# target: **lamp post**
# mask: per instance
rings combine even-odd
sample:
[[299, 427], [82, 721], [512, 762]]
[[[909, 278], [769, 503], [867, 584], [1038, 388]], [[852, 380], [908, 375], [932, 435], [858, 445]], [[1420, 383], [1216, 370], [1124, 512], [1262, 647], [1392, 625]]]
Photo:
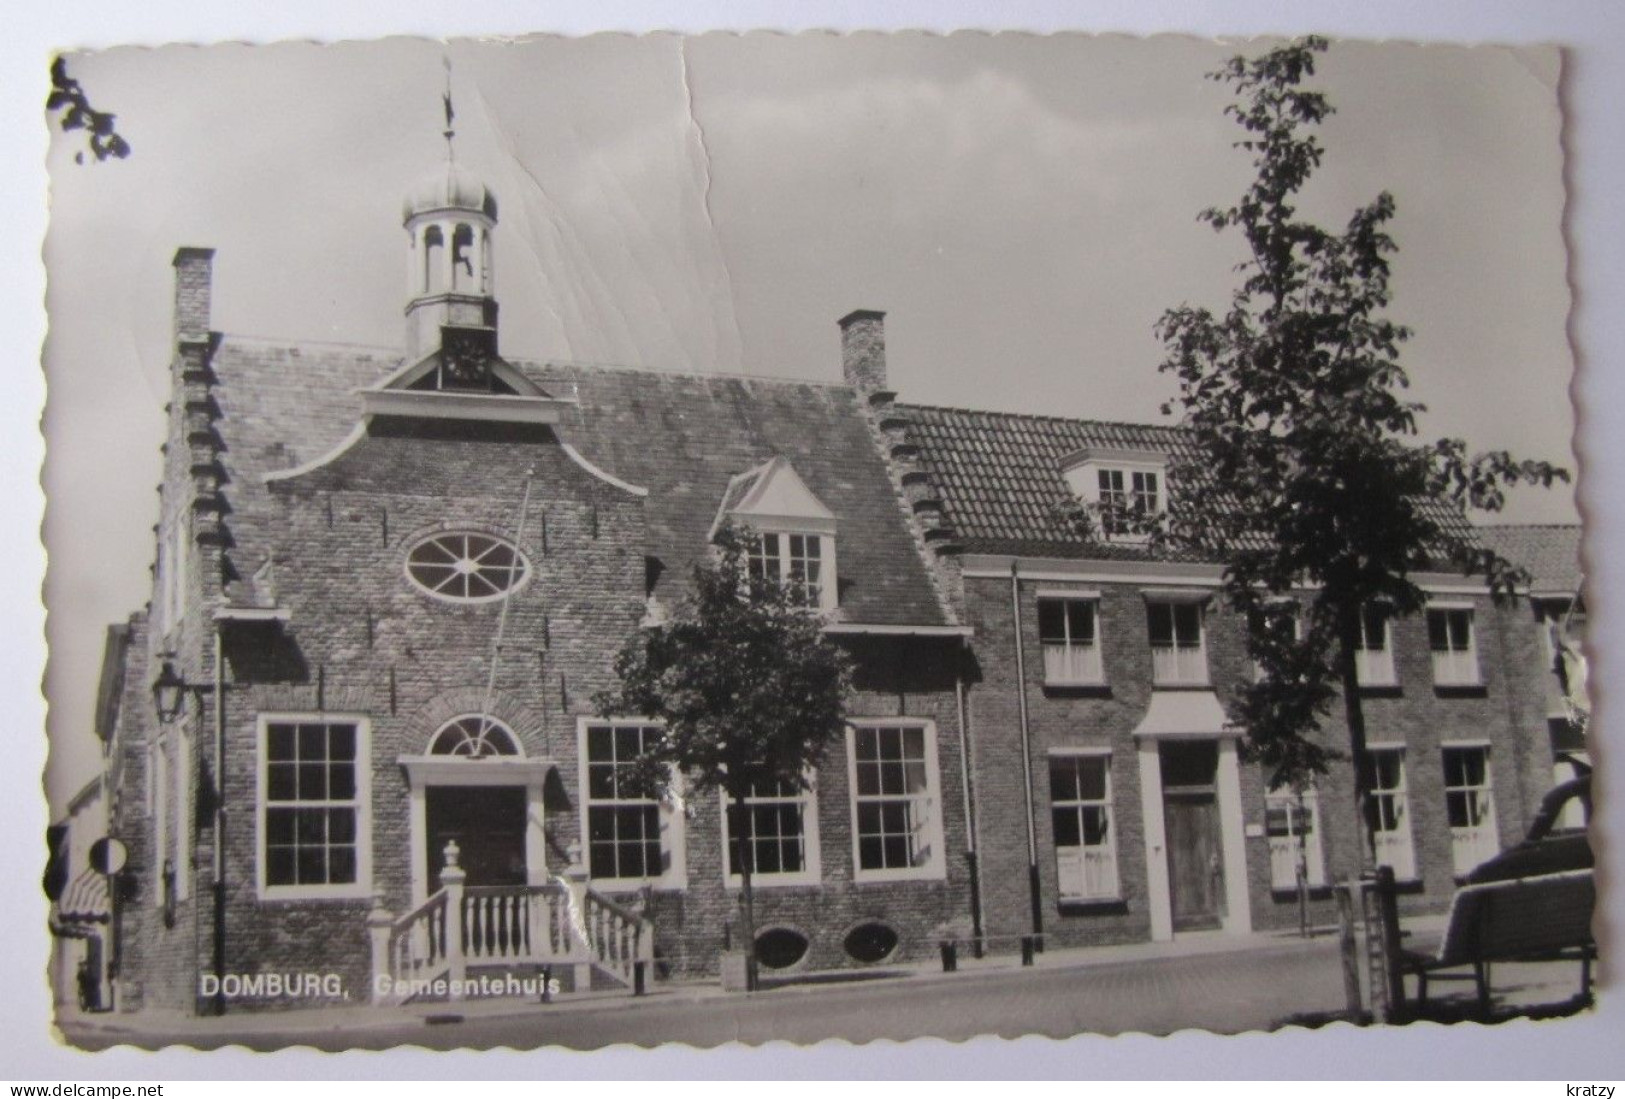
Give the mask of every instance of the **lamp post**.
[[[224, 976], [226, 905], [225, 881], [224, 732], [222, 666], [220, 638], [217, 632], [214, 647], [214, 685], [191, 683], [178, 672], [171, 660], [165, 660], [151, 686], [155, 709], [161, 723], [170, 724], [182, 715], [188, 692], [200, 698], [205, 693], [215, 693], [215, 749], [213, 788], [210, 792], [213, 829], [213, 848], [211, 892], [214, 932], [212, 967], [217, 978]], [[224, 991], [217, 991], [214, 998], [215, 1014], [225, 1014]]]

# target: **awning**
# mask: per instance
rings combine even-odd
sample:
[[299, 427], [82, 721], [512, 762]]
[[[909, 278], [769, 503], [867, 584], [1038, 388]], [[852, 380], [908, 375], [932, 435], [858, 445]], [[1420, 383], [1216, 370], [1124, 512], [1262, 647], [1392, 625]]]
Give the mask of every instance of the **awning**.
[[53, 925], [63, 925], [103, 923], [110, 919], [110, 908], [108, 886], [106, 876], [92, 869], [85, 869], [68, 886], [58, 901], [51, 917]]
[[1153, 692], [1146, 713], [1132, 735], [1139, 737], [1200, 736], [1207, 737], [1232, 737], [1241, 735], [1241, 729], [1230, 724], [1215, 694], [1210, 690], [1163, 690]]

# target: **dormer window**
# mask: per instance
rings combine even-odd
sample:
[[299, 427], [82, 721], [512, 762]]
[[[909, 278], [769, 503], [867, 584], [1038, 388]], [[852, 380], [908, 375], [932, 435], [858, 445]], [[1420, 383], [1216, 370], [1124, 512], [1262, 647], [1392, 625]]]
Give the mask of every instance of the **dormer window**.
[[1098, 512], [1097, 525], [1101, 536], [1114, 541], [1136, 541], [1145, 539], [1144, 520], [1166, 510], [1166, 457], [1157, 451], [1117, 448], [1089, 448], [1067, 456], [1061, 463], [1063, 476], [1076, 497]]
[[836, 547], [836, 519], [783, 457], [776, 457], [730, 480], [712, 527], [711, 537], [729, 523], [748, 532], [747, 565], [751, 578], [781, 583], [799, 603], [813, 610], [828, 612], [837, 608]]
[[818, 609], [824, 606], [824, 570], [823, 535], [768, 532], [752, 536], [748, 551], [748, 568], [752, 578], [780, 583], [790, 591], [793, 599], [805, 606]]
[[1153, 469], [1134, 469], [1119, 467], [1102, 467], [1097, 470], [1098, 486], [1098, 501], [1103, 511], [1103, 525], [1109, 536], [1132, 533], [1132, 523], [1128, 517], [1142, 517], [1154, 514], [1159, 510], [1160, 494], [1160, 472]]

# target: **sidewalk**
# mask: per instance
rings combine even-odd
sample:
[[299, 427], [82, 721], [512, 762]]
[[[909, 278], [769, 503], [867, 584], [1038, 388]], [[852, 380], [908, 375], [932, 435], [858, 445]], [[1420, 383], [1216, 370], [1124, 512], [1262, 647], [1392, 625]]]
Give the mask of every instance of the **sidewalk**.
[[[195, 1016], [172, 1010], [150, 1009], [131, 1015], [74, 1016], [58, 1020], [65, 1030], [90, 1034], [137, 1037], [189, 1032], [201, 1037], [301, 1035], [317, 1029], [337, 1033], [361, 1033], [449, 1023], [612, 1011], [619, 1014], [709, 1002], [738, 1003], [744, 995], [724, 991], [716, 978], [658, 982], [641, 998], [618, 992], [563, 994], [546, 1003], [502, 997], [392, 1006], [350, 1005], [249, 1012], [240, 1010], [223, 1016]], [[1264, 956], [1335, 949], [1336, 928], [1314, 928], [1306, 939], [1293, 930], [1236, 935], [1219, 932], [1187, 934], [1171, 942], [1145, 942], [1099, 947], [1054, 948], [1037, 955], [1029, 972], [1058, 973], [1248, 953]], [[1019, 953], [999, 953], [975, 960], [967, 949], [960, 954], [957, 973], [944, 973], [937, 958], [868, 970], [834, 970], [782, 978], [782, 983], [769, 976], [755, 998], [773, 999], [855, 993], [870, 988], [959, 983], [1023, 970]], [[1417, 919], [1411, 925], [1426, 933], [1429, 919]]]

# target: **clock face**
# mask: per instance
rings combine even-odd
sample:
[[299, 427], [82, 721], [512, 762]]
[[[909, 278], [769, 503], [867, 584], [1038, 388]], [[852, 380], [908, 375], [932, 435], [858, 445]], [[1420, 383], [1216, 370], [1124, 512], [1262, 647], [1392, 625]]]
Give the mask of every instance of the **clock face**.
[[441, 355], [443, 384], [450, 387], [489, 390], [491, 382], [491, 363], [494, 356], [491, 333], [483, 331], [448, 327], [442, 328], [442, 350]]

